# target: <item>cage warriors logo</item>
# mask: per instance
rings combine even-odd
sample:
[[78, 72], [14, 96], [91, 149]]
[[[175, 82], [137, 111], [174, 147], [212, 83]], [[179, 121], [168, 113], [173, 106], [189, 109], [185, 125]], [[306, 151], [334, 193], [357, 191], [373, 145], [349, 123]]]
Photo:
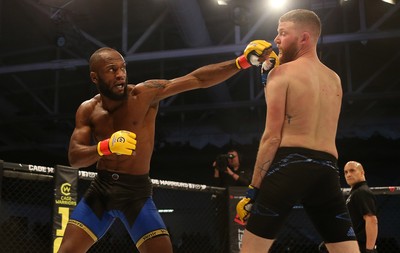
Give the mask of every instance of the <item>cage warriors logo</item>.
[[71, 184], [67, 182], [65, 183], [64, 183], [60, 186], [60, 190], [61, 194], [60, 198], [55, 200], [56, 204], [60, 205], [75, 206], [76, 206], [77, 203], [76, 200], [71, 197]]
[[62, 184], [60, 188], [62, 195], [68, 196], [70, 195], [71, 185], [70, 183], [66, 183]]

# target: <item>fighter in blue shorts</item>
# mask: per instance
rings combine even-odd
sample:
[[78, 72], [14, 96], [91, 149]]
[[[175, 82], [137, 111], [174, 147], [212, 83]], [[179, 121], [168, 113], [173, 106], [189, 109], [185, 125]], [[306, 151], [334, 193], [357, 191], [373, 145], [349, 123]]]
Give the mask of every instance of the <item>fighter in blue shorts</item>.
[[144, 241], [159, 235], [168, 235], [168, 232], [151, 197], [152, 187], [150, 179], [148, 175], [140, 175], [140, 176], [125, 174], [112, 173], [100, 170], [97, 176], [90, 186], [85, 195], [75, 209], [70, 218], [69, 223], [73, 224], [80, 227], [96, 241], [102, 237], [111, 226], [116, 218], [120, 218], [138, 249]]
[[231, 60], [202, 67], [186, 75], [169, 80], [153, 79], [135, 85], [127, 83], [126, 62], [122, 55], [114, 49], [106, 47], [98, 49], [91, 56], [89, 62], [91, 80], [100, 93], [83, 102], [77, 109], [74, 128], [70, 141], [68, 155], [70, 165], [75, 168], [85, 168], [97, 163], [98, 175], [74, 211], [66, 229], [58, 253], [86, 253], [94, 243], [102, 237], [117, 217], [121, 220], [141, 253], [172, 253], [173, 249], [169, 235], [151, 198], [151, 183], [149, 179], [150, 165], [154, 147], [155, 123], [160, 101], [164, 99], [185, 91], [214, 86], [226, 80], [242, 70], [262, 63], [272, 51], [272, 44], [262, 40], [256, 40], [248, 44], [243, 55]]

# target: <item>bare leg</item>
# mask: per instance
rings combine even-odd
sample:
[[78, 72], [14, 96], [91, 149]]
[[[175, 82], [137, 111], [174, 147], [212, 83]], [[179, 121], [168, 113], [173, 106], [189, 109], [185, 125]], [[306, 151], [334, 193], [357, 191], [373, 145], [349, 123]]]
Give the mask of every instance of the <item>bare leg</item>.
[[159, 252], [166, 253], [173, 253], [173, 251], [171, 241], [169, 236], [165, 235], [160, 235], [162, 236], [157, 236], [153, 238], [146, 240], [139, 248], [139, 252], [142, 253], [161, 253]]
[[262, 238], [252, 233], [247, 230], [245, 230], [242, 240], [242, 244], [241, 253], [264, 253], [268, 252], [274, 240]]
[[95, 242], [84, 230], [77, 226], [69, 223], [66, 228], [66, 230], [61, 244], [58, 253], [84, 253], [88, 251], [89, 249]]
[[328, 249], [329, 253], [360, 253], [357, 241], [353, 240], [354, 241], [346, 241], [335, 243], [327, 243], [325, 244], [327, 249]]

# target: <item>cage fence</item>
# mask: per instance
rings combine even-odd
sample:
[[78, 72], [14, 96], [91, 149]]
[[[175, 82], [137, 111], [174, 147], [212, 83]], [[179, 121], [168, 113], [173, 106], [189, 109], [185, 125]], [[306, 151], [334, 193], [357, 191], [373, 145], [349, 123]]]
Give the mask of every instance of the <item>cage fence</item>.
[[[228, 195], [226, 190], [207, 186], [207, 190], [198, 188], [203, 186], [188, 183], [157, 180], [153, 180], [153, 198], [170, 233], [171, 239], [175, 253], [195, 253], [199, 252], [218, 253], [225, 253], [232, 252], [229, 246], [230, 236], [229, 229], [231, 221], [228, 214]], [[51, 169], [45, 173], [41, 173], [15, 170], [15, 164], [9, 163], [4, 163], [0, 179], [1, 200], [0, 205], [0, 252], [29, 253], [53, 252], [52, 234], [54, 186], [54, 181]], [[400, 253], [400, 187], [379, 187], [374, 190], [377, 200], [379, 224], [378, 247], [380, 253]], [[318, 252], [318, 246], [322, 240], [314, 229], [300, 204], [294, 208], [270, 251], [272, 253], [288, 252], [309, 253]], [[138, 252], [128, 234], [120, 221], [116, 220], [106, 235], [101, 238], [88, 252]], [[87, 179], [79, 179], [78, 190], [78, 196], [82, 196], [91, 181]]]

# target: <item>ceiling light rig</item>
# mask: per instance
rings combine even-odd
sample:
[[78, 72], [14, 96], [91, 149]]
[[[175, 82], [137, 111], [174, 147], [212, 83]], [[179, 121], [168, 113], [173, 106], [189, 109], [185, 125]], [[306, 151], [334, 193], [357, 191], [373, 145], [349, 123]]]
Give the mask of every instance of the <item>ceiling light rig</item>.
[[[382, 0], [380, 1], [385, 2], [393, 5], [397, 3], [396, 2], [395, 0]], [[342, 4], [344, 2], [349, 2], [352, 0], [341, 0]]]

